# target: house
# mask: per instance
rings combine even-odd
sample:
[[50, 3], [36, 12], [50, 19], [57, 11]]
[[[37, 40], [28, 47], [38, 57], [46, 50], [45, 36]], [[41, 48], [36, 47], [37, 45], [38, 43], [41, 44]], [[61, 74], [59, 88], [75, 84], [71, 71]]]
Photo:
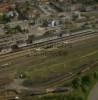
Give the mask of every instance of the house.
[[8, 12], [9, 7], [10, 9], [10, 4], [8, 3], [0, 3], [0, 15], [3, 15], [7, 10]]

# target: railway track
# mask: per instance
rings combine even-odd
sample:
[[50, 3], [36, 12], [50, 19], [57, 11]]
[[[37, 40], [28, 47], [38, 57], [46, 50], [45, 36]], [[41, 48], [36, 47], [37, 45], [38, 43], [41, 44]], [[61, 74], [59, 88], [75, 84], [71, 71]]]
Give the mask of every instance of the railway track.
[[[43, 95], [51, 93], [67, 93], [72, 91], [72, 87], [70, 86], [66, 87], [62, 86], [64, 87], [56, 85], [59, 83], [59, 84], [67, 80], [69, 80], [75, 77], [77, 77], [78, 74], [83, 74], [97, 67], [95, 66], [98, 65], [98, 61], [95, 61], [95, 62], [91, 64], [87, 64], [83, 65], [78, 68], [73, 69], [67, 73], [66, 73], [60, 77], [58, 77], [58, 78], [51, 81], [46, 84], [42, 84], [45, 86], [41, 86], [43, 87], [37, 89], [37, 88], [33, 90], [33, 88], [23, 89], [22, 88], [22, 92], [23, 90], [27, 91], [25, 90], [30, 91], [30, 96]], [[12, 89], [10, 90], [13, 91], [13, 90], [16, 91], [18, 90]], [[54, 84], [52, 86], [48, 84]], [[55, 88], [54, 86], [55, 84]]]
[[[41, 95], [49, 93], [56, 93], [54, 92], [59, 93], [60, 91], [61, 90], [56, 91], [57, 86], [58, 87], [62, 89], [63, 87], [62, 88], [61, 83], [64, 83], [67, 79], [67, 81], [72, 79], [73, 78], [77, 77], [77, 75], [81, 74], [81, 75], [91, 70], [96, 68], [96, 65], [98, 65], [98, 61], [93, 62], [95, 63], [89, 64], [85, 64], [77, 68], [71, 70], [63, 75], [60, 76], [56, 78], [55, 79], [48, 82], [42, 85], [43, 89], [41, 88], [42, 89], [38, 88], [40, 89], [36, 91], [31, 91], [35, 94], [33, 95]], [[71, 88], [69, 89], [68, 90], [68, 91], [66, 91], [66, 88], [63, 92], [68, 92], [69, 91], [69, 93], [72, 89], [71, 85], [70, 87], [65, 87], [67, 88]], [[50, 90], [48, 93], [47, 90], [50, 89]], [[43, 92], [44, 90], [44, 94]], [[59, 84], [61, 85], [58, 85]]]
[[[46, 86], [47, 87], [48, 86], [49, 87], [54, 86], [58, 86], [56, 85], [64, 82], [64, 81], [69, 80], [78, 75], [81, 74], [88, 72], [88, 71], [93, 69], [97, 67], [95, 66], [98, 65], [98, 61], [95, 62], [91, 64], [85, 64], [79, 67], [75, 68], [71, 70], [70, 69], [68, 73], [67, 71], [64, 75], [59, 76], [53, 80], [50, 81], [45, 83], [44, 85], [43, 83], [44, 88]], [[51, 85], [50, 86], [50, 84], [51, 84]]]
[[43, 47], [49, 45], [53, 45], [58, 43], [66, 41], [70, 41], [70, 40], [74, 39], [74, 40], [79, 38], [91, 36], [94, 35], [92, 36], [97, 35], [98, 35], [98, 31], [95, 31], [91, 32], [86, 32], [79, 34], [73, 34], [68, 36], [62, 37], [60, 37], [56, 39], [47, 41], [34, 44], [31, 44], [25, 47], [20, 48], [15, 51], [5, 54], [1, 54], [0, 57], [0, 59], [6, 58], [10, 56], [13, 57], [11, 56], [18, 55], [16, 56], [21, 55], [22, 57], [22, 54], [25, 55], [29, 53], [28, 51], [29, 51], [35, 48], [40, 47], [38, 48]]
[[[47, 87], [51, 87], [51, 85], [49, 84], [55, 85], [59, 83], [61, 83], [65, 81], [66, 80], [72, 79], [74, 77], [79, 73], [84, 73], [89, 70], [94, 69], [96, 64], [98, 65], [98, 64], [97, 60], [96, 62], [91, 64], [92, 65], [84, 65], [79, 67], [75, 69], [73, 69], [63, 75], [59, 76], [56, 78], [48, 82], [44, 83], [42, 87], [47, 88]], [[42, 44], [38, 44], [41, 46], [35, 45], [31, 45], [27, 47], [25, 47], [18, 51], [14, 53], [10, 53], [6, 55], [2, 55], [3, 58], [4, 56], [4, 59], [7, 57], [19, 54], [19, 56], [22, 52], [22, 55], [28, 51], [26, 50], [31, 50], [29, 49], [33, 50], [31, 49], [37, 47], [42, 47], [46, 45], [55, 43], [60, 42], [67, 40], [75, 39], [84, 37], [85, 35], [85, 37], [95, 35], [95, 36], [98, 35], [98, 33], [96, 32], [89, 32], [91, 33], [87, 33], [75, 35], [67, 37], [60, 38], [56, 40], [49, 41]], [[5, 66], [4, 69], [2, 66], [0, 70], [3, 71], [3, 70], [7, 70], [9, 66]], [[0, 57], [1, 59], [1, 55]]]
[[[62, 88], [61, 83], [65, 83], [63, 82], [67, 80], [72, 80], [70, 79], [77, 77], [77, 75], [86, 73], [87, 72], [97, 67], [95, 66], [98, 65], [98, 61], [97, 61], [91, 64], [87, 64], [83, 65], [78, 68], [73, 69], [63, 75], [60, 76], [55, 79], [48, 82], [44, 84], [43, 84], [41, 88], [40, 87], [36, 89], [33, 90], [33, 88], [28, 88], [27, 90], [31, 92], [32, 94], [29, 95], [31, 96], [42, 95], [52, 93], [67, 93], [72, 91], [72, 87], [70, 86], [65, 87], [63, 86]], [[50, 85], [51, 84], [53, 85]], [[61, 85], [58, 85], [59, 84]]]
[[29, 45], [25, 47], [21, 48], [22, 49], [30, 48], [33, 47], [31, 48], [41, 47], [45, 45], [56, 43], [68, 40], [75, 38], [84, 37], [82, 36], [87, 36], [91, 35], [98, 34], [98, 31], [89, 32], [91, 31], [87, 32], [84, 32], [80, 34], [72, 34], [68, 36], [60, 37], [59, 37], [56, 39], [50, 40], [43, 42], [38, 43]]

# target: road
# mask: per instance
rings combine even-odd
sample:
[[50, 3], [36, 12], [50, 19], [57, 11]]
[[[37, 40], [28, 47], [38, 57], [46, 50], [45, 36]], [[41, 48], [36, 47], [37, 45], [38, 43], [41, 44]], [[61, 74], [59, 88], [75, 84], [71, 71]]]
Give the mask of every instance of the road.
[[88, 100], [98, 100], [98, 82], [91, 91], [88, 97]]

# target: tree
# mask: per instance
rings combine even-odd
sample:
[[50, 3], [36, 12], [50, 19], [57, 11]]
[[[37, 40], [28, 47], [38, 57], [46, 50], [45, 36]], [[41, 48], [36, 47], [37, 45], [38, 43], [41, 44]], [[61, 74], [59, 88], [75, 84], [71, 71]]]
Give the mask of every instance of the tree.
[[12, 48], [13, 50], [17, 50], [18, 48], [18, 46], [17, 45], [13, 45]]
[[80, 80], [77, 78], [73, 80], [72, 82], [72, 86], [75, 90], [76, 89], [80, 86]]
[[98, 0], [94, 0], [97, 2], [98, 2]]
[[22, 32], [22, 30], [20, 26], [18, 24], [15, 28], [16, 31], [21, 32]]
[[2, 19], [3, 22], [6, 23], [10, 22], [10, 18], [5, 15], [7, 14], [3, 14]]
[[13, 33], [13, 29], [8, 25], [5, 25], [4, 27], [5, 33], [9, 34], [12, 33]]
[[93, 75], [94, 79], [98, 79], [98, 75], [97, 72], [94, 72]]
[[81, 80], [81, 84], [84, 85], [88, 85], [86, 86], [90, 85], [91, 81], [90, 77], [87, 75], [86, 75], [82, 77]]

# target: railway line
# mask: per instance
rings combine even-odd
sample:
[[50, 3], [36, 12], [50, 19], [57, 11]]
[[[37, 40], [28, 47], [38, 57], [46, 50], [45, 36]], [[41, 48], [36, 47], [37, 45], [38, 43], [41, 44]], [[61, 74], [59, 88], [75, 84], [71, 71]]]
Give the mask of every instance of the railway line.
[[[53, 80], [50, 81], [44, 84], [43, 86], [47, 86], [45, 87], [49, 86], [47, 87], [55, 86], [56, 88], [57, 84], [63, 83], [64, 81], [72, 79], [74, 77], [75, 77], [80, 74], [83, 74], [97, 67], [95, 66], [98, 65], [98, 61], [93, 62], [95, 63], [85, 64], [84, 64], [79, 67], [73, 69], [68, 72], [67, 72], [63, 75], [59, 76]], [[52, 85], [49, 85], [50, 84]]]
[[[86, 32], [85, 34], [85, 32], [82, 34], [77, 34], [65, 37], [59, 37], [58, 39], [52, 40], [45, 42], [34, 44], [30, 45], [26, 47], [24, 47], [15, 52], [10, 53], [2, 55], [0, 55], [0, 62], [9, 60], [20, 57], [30, 54], [32, 52], [33, 54], [33, 49], [39, 47], [43, 47], [51, 44], [54, 45], [55, 43], [59, 43], [64, 41], [68, 41], [67, 40], [72, 43], [74, 43], [74, 39], [77, 43], [81, 38], [93, 36], [96, 36], [94, 37], [98, 36], [97, 30], [96, 32]], [[1, 71], [7, 69], [8, 69], [8, 68], [10, 64], [5, 66], [1, 65], [0, 66], [1, 66], [0, 69]]]
[[[43, 38], [43, 41], [38, 40], [37, 42], [32, 41], [34, 42], [30, 45], [26, 46], [27, 48], [31, 46], [31, 47], [35, 48], [33, 47], [38, 47], [49, 44], [56, 43], [64, 41], [69, 40], [73, 38], [76, 38], [84, 36], [88, 36], [89, 35], [98, 33], [98, 30], [90, 30], [92, 29], [84, 31], [71, 33], [63, 34], [61, 35], [63, 36], [56, 36], [53, 38], [48, 38], [44, 40]], [[20, 49], [26, 48], [24, 47]]]
[[10, 52], [6, 54], [1, 54], [0, 57], [0, 61], [4, 60], [3, 59], [7, 60], [8, 59], [13, 59], [13, 58], [26, 55], [30, 53], [31, 50], [32, 52], [34, 48], [39, 48], [50, 45], [53, 45], [61, 42], [68, 41], [69, 44], [70, 42], [71, 41], [72, 44], [72, 41], [70, 40], [73, 40], [73, 41], [78, 39], [78, 40], [82, 38], [88, 37], [92, 36], [90, 37], [95, 36], [97, 36], [98, 34], [98, 30], [93, 30], [91, 31], [83, 31], [83, 33], [80, 32], [74, 33], [70, 35], [59, 37], [55, 39], [51, 40], [48, 40], [43, 42], [35, 43], [33, 45], [33, 43], [29, 45], [25, 46], [27, 47], [22, 47], [18, 49], [15, 51]]
[[[79, 39], [83, 37], [84, 39], [84, 37], [93, 36], [98, 36], [98, 33], [96, 32], [90, 33], [92, 32], [89, 33], [79, 34], [75, 36], [75, 35], [72, 36], [67, 38], [67, 36], [65, 39], [65, 37], [57, 39], [53, 41], [51, 41], [45, 42], [41, 44], [42, 43], [38, 43], [38, 45], [33, 45], [26, 47], [25, 47], [20, 50], [16, 52], [11, 53], [3, 55], [0, 56], [0, 62], [5, 61], [16, 58], [27, 55], [28, 54], [30, 54], [30, 51], [33, 51], [33, 48], [38, 47], [42, 47], [46, 45], [49, 45], [55, 43], [64, 41], [69, 40], [69, 41], [73, 39], [74, 40], [75, 38], [76, 43], [77, 42], [79, 41], [76, 41], [76, 39], [80, 38], [78, 39], [81, 40]], [[4, 65], [6, 66], [1, 65], [0, 69], [2, 73], [3, 70], [5, 70], [9, 69], [10, 63], [9, 65]], [[70, 74], [68, 73], [65, 75], [63, 76], [65, 77]], [[74, 42], [74, 41], [70, 41], [73, 42]]]
[[[35, 89], [31, 88], [28, 88], [24, 89], [26, 88], [22, 89], [23, 92], [23, 90], [27, 91], [25, 90], [30, 91], [30, 96], [43, 95], [51, 93], [67, 93], [72, 91], [72, 87], [70, 86], [67, 87], [63, 86], [62, 88], [61, 83], [65, 83], [63, 82], [66, 81], [67, 79], [67, 81], [72, 79], [73, 78], [77, 77], [77, 75], [83, 74], [93, 69], [93, 71], [96, 67], [97, 64], [98, 66], [98, 61], [95, 62], [91, 64], [92, 63], [88, 64], [85, 64], [77, 68], [71, 70], [63, 75], [60, 76], [50, 81], [43, 84], [42, 87], [34, 88]], [[15, 89], [10, 89], [13, 90]], [[61, 85], [58, 85], [59, 84]]]
[[[48, 45], [62, 42], [68, 40], [69, 42], [73, 42], [74, 44], [74, 40], [77, 42], [79, 42], [75, 40], [80, 40], [82, 38], [89, 37], [91, 38], [92, 36], [96, 36], [94, 37], [98, 36], [98, 35], [97, 31], [92, 31], [94, 32], [85, 32], [82, 34], [77, 34], [64, 37], [59, 37], [59, 39], [51, 40], [49, 41], [36, 44], [33, 44], [26, 47], [21, 48], [21, 49], [16, 52], [8, 53], [10, 54], [1, 55], [0, 57], [0, 61], [3, 61], [16, 58], [22, 56], [23, 56], [30, 53], [30, 52], [27, 51], [33, 51], [34, 48], [47, 46]], [[97, 61], [89, 65], [86, 64], [74, 69], [70, 70], [64, 74], [59, 76], [54, 79], [53, 79], [48, 82], [43, 83], [42, 87], [46, 90], [47, 89], [53, 86], [58, 86], [56, 85], [65, 81], [65, 80], [69, 80], [76, 76], [80, 73], [81, 73], [81, 74], [86, 72], [95, 68], [95, 65], [98, 65], [98, 62]], [[1, 68], [0, 67], [0, 72], [2, 72], [10, 69], [10, 66], [8, 65], [4, 65], [6, 66], [0, 66]], [[37, 91], [32, 91], [35, 93], [39, 92], [38, 93], [39, 96], [40, 94], [40, 92], [41, 90]], [[53, 90], [54, 91], [49, 91], [51, 92], [55, 91]]]
[[[67, 79], [67, 81], [72, 79], [73, 78], [77, 77], [77, 75], [80, 75], [81, 73], [81, 75], [91, 70], [96, 68], [96, 65], [98, 65], [98, 61], [95, 62], [91, 64], [85, 64], [77, 68], [71, 70], [63, 75], [60, 76], [50, 81], [43, 84], [41, 88], [35, 89], [33, 90], [32, 88], [28, 88], [29, 91], [31, 91], [32, 95], [30, 93], [31, 96], [42, 95], [52, 93], [67, 93], [72, 91], [72, 87], [70, 86], [66, 87], [62, 87], [61, 84], [62, 82], [63, 84], [65, 80], [66, 81]], [[59, 84], [61, 85], [58, 85]]]
[[[77, 77], [77, 75], [80, 75], [81, 73], [81, 75], [87, 72], [96, 68], [96, 65], [98, 65], [98, 61], [93, 62], [95, 63], [85, 64], [81, 65], [80, 67], [76, 68], [73, 69], [68, 72], [67, 72], [63, 75], [59, 76], [56, 78], [48, 82], [44, 83], [42, 87], [43, 87], [43, 89], [41, 88], [42, 89], [38, 88], [40, 89], [34, 91], [30, 89], [33, 93], [33, 97], [35, 95], [41, 95], [49, 93], [57, 93], [64, 92], [68, 92], [72, 91], [72, 87], [63, 87], [62, 88], [61, 83], [65, 83], [63, 82], [66, 81], [67, 79], [67, 81], [72, 79], [73, 78]], [[58, 86], [59, 88], [60, 89], [57, 88]], [[63, 91], [61, 90], [64, 89]], [[61, 85], [58, 85], [59, 84]], [[48, 90], [50, 91], [47, 91]]]

